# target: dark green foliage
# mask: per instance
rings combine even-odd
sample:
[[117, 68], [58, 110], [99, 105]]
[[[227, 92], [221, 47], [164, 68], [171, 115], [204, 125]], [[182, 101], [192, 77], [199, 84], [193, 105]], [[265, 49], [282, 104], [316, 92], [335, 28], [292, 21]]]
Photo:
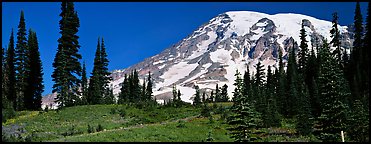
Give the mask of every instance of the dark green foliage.
[[289, 57], [287, 69], [286, 82], [287, 82], [286, 93], [287, 113], [285, 113], [285, 116], [289, 117], [293, 117], [296, 113], [297, 115], [297, 104], [296, 104], [298, 93], [298, 86], [297, 88], [298, 82], [298, 77], [297, 68], [296, 57], [294, 47], [291, 47]]
[[306, 88], [304, 83], [301, 83], [300, 88], [299, 94], [300, 94], [298, 98], [299, 108], [297, 116], [297, 121], [296, 128], [299, 134], [302, 135], [307, 135], [311, 134], [313, 125], [313, 119], [311, 114], [311, 110], [308, 92], [308, 89]]
[[87, 128], [88, 133], [94, 133], [95, 131], [95, 129], [92, 125], [91, 127], [88, 123], [88, 130]]
[[278, 111], [281, 114], [287, 114], [287, 109], [286, 104], [287, 106], [286, 95], [286, 80], [283, 61], [282, 56], [282, 52], [280, 48], [279, 50], [279, 69], [277, 74], [276, 75], [277, 80], [276, 95], [277, 99], [276, 100]]
[[123, 104], [124, 102], [128, 102], [129, 98], [129, 94], [130, 92], [128, 79], [127, 74], [125, 74], [123, 83], [121, 83], [121, 90], [120, 88], [121, 92], [119, 93], [118, 100], [118, 104]]
[[349, 87], [343, 84], [345, 83], [343, 74], [338, 66], [334, 57], [330, 54], [329, 47], [326, 40], [324, 40], [323, 48], [322, 48], [320, 53], [322, 62], [320, 66], [321, 72], [319, 79], [319, 90], [321, 98], [322, 106], [321, 104], [322, 110], [321, 116], [318, 119], [318, 130], [319, 128], [321, 133], [319, 138], [324, 141], [341, 141], [340, 135], [340, 131], [344, 130], [346, 129], [347, 113], [348, 106], [343, 102], [349, 94]]
[[202, 95], [202, 103], [206, 103], [206, 95], [205, 90]]
[[81, 105], [85, 105], [88, 104], [87, 98], [88, 96], [88, 86], [86, 73], [86, 69], [85, 62], [83, 63], [82, 72], [81, 87], [81, 92], [82, 96], [81, 99]]
[[330, 31], [332, 40], [330, 41], [330, 45], [331, 44], [336, 48], [333, 52], [333, 54], [336, 58], [337, 63], [340, 65], [341, 61], [341, 54], [340, 43], [341, 45], [340, 40], [340, 32], [338, 28], [338, 17], [337, 12], [336, 12], [332, 14], [333, 16], [332, 25], [332, 29]]
[[201, 114], [199, 114], [203, 117], [210, 117], [211, 116], [210, 111], [211, 109], [206, 105], [208, 104], [203, 104], [203, 106], [201, 110]]
[[214, 102], [214, 92], [212, 90], [210, 96], [209, 100], [210, 102]]
[[181, 101], [181, 96], [180, 98], [181, 94], [181, 93], [179, 89], [178, 88], [177, 97], [178, 101]]
[[281, 126], [281, 119], [277, 109], [276, 98], [275, 96], [274, 98], [275, 93], [274, 86], [275, 83], [272, 72], [271, 71], [271, 66], [268, 66], [267, 78], [267, 82], [265, 86], [265, 93], [267, 101], [265, 102], [266, 108], [263, 112], [263, 122], [265, 127], [277, 127]]
[[200, 91], [198, 86], [196, 84], [194, 87], [196, 92], [195, 95], [193, 103], [193, 105], [198, 106], [202, 105], [201, 104]]
[[365, 110], [363, 105], [361, 101], [360, 100], [356, 100], [354, 103], [354, 107], [351, 114], [351, 118], [349, 119], [349, 123], [348, 132], [347, 132], [351, 139], [357, 142], [365, 142], [369, 141], [369, 120], [368, 122], [369, 117], [369, 113]]
[[[147, 80], [146, 95], [146, 99], [148, 100], [152, 100], [153, 93], [152, 89], [153, 85], [151, 76], [151, 72], [149, 71], [148, 79]], [[178, 99], [180, 98], [180, 90], [178, 93], [179, 97], [178, 95], [179, 98]]]
[[230, 127], [226, 129], [229, 130], [231, 135], [231, 138], [235, 138], [235, 142], [249, 142], [254, 141], [258, 139], [260, 139], [256, 134], [257, 131], [254, 129], [258, 127], [261, 122], [260, 114], [255, 110], [254, 105], [253, 105], [249, 103], [248, 104], [247, 97], [243, 95], [242, 91], [243, 87], [243, 83], [241, 78], [240, 77], [240, 73], [237, 71], [235, 75], [236, 79], [234, 84], [236, 87], [234, 91], [233, 104], [232, 108], [231, 109], [231, 114], [228, 118], [228, 123]]
[[80, 46], [78, 40], [79, 37], [76, 35], [80, 26], [79, 19], [77, 13], [74, 9], [74, 4], [71, 2], [62, 2], [61, 7], [61, 14], [60, 12], [61, 19], [59, 22], [61, 36], [58, 40], [58, 47], [56, 55], [53, 64], [54, 70], [52, 76], [54, 83], [52, 93], [56, 92], [57, 94], [56, 102], [60, 103], [60, 107], [74, 106], [78, 100], [80, 80], [77, 76], [81, 76], [81, 65], [79, 61], [82, 57], [78, 52]]
[[25, 90], [27, 86], [27, 80], [29, 68], [27, 64], [28, 59], [27, 55], [29, 51], [27, 46], [26, 29], [25, 23], [24, 12], [22, 11], [21, 10], [20, 21], [18, 26], [17, 39], [15, 50], [15, 55], [16, 83], [16, 93], [17, 97], [16, 110], [24, 110], [25, 108], [24, 102], [25, 98], [24, 96], [25, 94]]
[[172, 90], [173, 98], [173, 102], [175, 102], [177, 97], [177, 91], [176, 86], [177, 85], [173, 84], [173, 92]]
[[31, 110], [41, 110], [42, 94], [44, 90], [43, 79], [43, 72], [38, 43], [36, 32], [34, 32], [31, 30], [29, 31], [28, 44], [28, 49], [29, 51], [27, 56], [28, 58], [27, 65], [29, 66], [29, 70], [28, 75], [29, 75], [26, 80], [27, 83], [24, 96], [25, 104], [26, 109]]
[[301, 43], [300, 41], [300, 46], [299, 46], [301, 50], [300, 51], [298, 55], [299, 56], [298, 69], [300, 73], [304, 73], [306, 66], [307, 68], [308, 54], [308, 47], [307, 43], [308, 41], [306, 39], [306, 32], [304, 28], [304, 22], [302, 22], [301, 27], [300, 33], [300, 37]]
[[[306, 72], [306, 77], [305, 81], [308, 87], [308, 91], [310, 104], [312, 110], [311, 111], [312, 116], [317, 117], [319, 116], [321, 112], [320, 101], [318, 91], [318, 85], [317, 87], [318, 79], [318, 61], [315, 55], [313, 47], [312, 47], [310, 55], [308, 59], [307, 71]], [[318, 47], [317, 49], [319, 50]]]
[[[255, 104], [254, 102], [257, 111], [262, 114], [265, 113], [266, 107], [266, 97], [265, 91], [263, 87], [265, 82], [264, 77], [265, 79], [264, 67], [259, 61], [256, 66], [255, 83], [253, 87], [254, 94], [253, 99], [254, 101], [255, 99]], [[241, 90], [244, 91], [244, 88]]]
[[[5, 92], [4, 90], [5, 95], [2, 96], [6, 96], [9, 101], [9, 105], [10, 103], [15, 111], [17, 104], [16, 93], [16, 89], [15, 85], [16, 81], [15, 59], [14, 39], [13, 32], [13, 28], [11, 34], [10, 38], [9, 43], [6, 54], [5, 71], [5, 86], [4, 84]], [[4, 100], [3, 102], [5, 102]]]
[[221, 101], [224, 102], [228, 102], [229, 101], [228, 90], [227, 92], [228, 87], [225, 83], [221, 89], [221, 94], [220, 92], [221, 97]]
[[102, 125], [100, 124], [99, 123], [96, 129], [96, 132], [99, 132], [104, 130]]
[[218, 84], [216, 84], [215, 93], [214, 92], [215, 96], [215, 102], [221, 102], [222, 100], [220, 93], [220, 88], [219, 90]]

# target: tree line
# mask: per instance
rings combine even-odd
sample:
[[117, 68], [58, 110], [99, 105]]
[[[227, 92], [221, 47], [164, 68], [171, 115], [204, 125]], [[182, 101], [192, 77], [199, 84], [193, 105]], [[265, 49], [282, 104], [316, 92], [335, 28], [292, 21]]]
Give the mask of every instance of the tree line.
[[[350, 55], [340, 48], [340, 33], [338, 27], [338, 17], [337, 12], [333, 13], [332, 28], [330, 31], [331, 37], [330, 43], [327, 39], [322, 39], [322, 46], [316, 45], [317, 53], [313, 49], [314, 45], [309, 52], [306, 37], [306, 33], [303, 23], [300, 32], [300, 50], [296, 61], [295, 47], [289, 48], [288, 62], [286, 66], [283, 63], [281, 50], [279, 50], [279, 66], [273, 74], [270, 66], [267, 68], [266, 81], [262, 80], [265, 75], [260, 62], [256, 65], [256, 74], [251, 77], [247, 68], [243, 79], [237, 70], [236, 75], [234, 95], [233, 99], [232, 114], [228, 119], [230, 133], [232, 138], [240, 142], [253, 141], [259, 139], [256, 134], [260, 132], [258, 128], [276, 127], [280, 126], [282, 118], [292, 118], [296, 119], [296, 129], [299, 135], [314, 135], [319, 139], [326, 142], [334, 142], [341, 141], [340, 132], [345, 131], [349, 140], [354, 141], [360, 141], [364, 142], [369, 140], [369, 98], [368, 77], [369, 71], [368, 64], [369, 33], [370, 19], [369, 14], [370, 6], [368, 3], [368, 12], [366, 26], [366, 33], [362, 29], [362, 18], [358, 1], [355, 8], [354, 26], [355, 32], [353, 45]], [[336, 49], [331, 52], [330, 49], [331, 45]]]

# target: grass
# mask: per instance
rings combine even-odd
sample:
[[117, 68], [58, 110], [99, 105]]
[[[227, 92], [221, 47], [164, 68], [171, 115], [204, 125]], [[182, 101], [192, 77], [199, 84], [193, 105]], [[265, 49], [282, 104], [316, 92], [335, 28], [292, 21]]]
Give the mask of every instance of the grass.
[[[226, 129], [228, 126], [221, 117], [225, 115], [219, 110], [223, 107], [228, 109], [233, 104], [229, 101], [224, 103], [217, 103], [217, 107], [210, 103], [208, 107], [214, 107], [211, 114], [214, 122], [210, 122], [209, 118], [199, 117], [202, 107], [196, 108], [192, 106], [186, 106], [177, 108], [171, 107], [157, 107], [137, 108], [133, 106], [125, 105], [95, 105], [68, 107], [61, 110], [49, 110], [48, 112], [38, 111], [25, 111], [17, 112], [16, 117], [2, 124], [9, 127], [16, 125], [24, 127], [26, 132], [22, 134], [22, 137], [31, 141], [68, 142], [136, 142], [199, 142], [206, 141], [210, 132], [212, 138], [214, 142], [233, 142]], [[280, 127], [265, 128], [259, 129], [265, 133], [258, 135], [262, 138], [259, 142], [320, 142], [313, 135], [307, 136], [300, 136], [296, 134], [295, 125], [295, 119], [283, 119]], [[88, 124], [90, 128], [88, 133]], [[100, 124], [101, 128], [97, 129]]]
[[[69, 107], [58, 111], [54, 110], [46, 112], [32, 111], [25, 111], [21, 112], [14, 118], [7, 121], [3, 126], [14, 124], [25, 126], [27, 132], [24, 137], [32, 135], [32, 141], [44, 141], [61, 138], [67, 136], [88, 133], [88, 125], [97, 128], [99, 124], [106, 130], [115, 129], [122, 127], [126, 127], [139, 124], [162, 122], [162, 121], [179, 119], [199, 114], [199, 110], [191, 107], [174, 108], [170, 107], [156, 107], [141, 109], [136, 108], [132, 106], [122, 105], [90, 105], [88, 106], [83, 106]], [[123, 111], [123, 118], [120, 111]]]

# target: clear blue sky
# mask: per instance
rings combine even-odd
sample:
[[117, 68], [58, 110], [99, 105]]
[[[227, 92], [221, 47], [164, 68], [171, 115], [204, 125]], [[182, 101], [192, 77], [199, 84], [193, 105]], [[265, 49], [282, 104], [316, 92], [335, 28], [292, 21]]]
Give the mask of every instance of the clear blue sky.
[[[98, 37], [104, 37], [108, 55], [110, 62], [108, 66], [109, 70], [122, 69], [137, 63], [149, 57], [159, 53], [166, 48], [178, 42], [190, 34], [200, 26], [219, 14], [228, 11], [255, 11], [269, 14], [284, 13], [296, 13], [303, 14], [325, 20], [331, 21], [333, 12], [338, 12], [340, 25], [347, 25], [353, 23], [354, 11], [356, 3], [352, 2], [266, 2], [157, 2], [153, 3], [145, 2], [75, 2], [75, 9], [78, 13], [80, 21], [80, 26], [78, 34], [81, 47], [79, 51], [83, 58], [81, 61], [86, 61], [87, 67], [87, 73], [90, 75], [93, 65], [93, 61]], [[26, 28], [31, 28], [36, 31], [39, 42], [41, 56], [44, 74], [44, 80], [45, 90], [43, 95], [51, 93], [53, 82], [51, 76], [53, 69], [52, 65], [58, 44], [56, 40], [60, 37], [59, 30], [59, 24], [60, 2], [2, 2], [2, 47], [8, 46], [11, 28], [13, 28], [16, 35], [21, 10], [25, 12]], [[361, 9], [364, 17], [366, 16], [367, 6], [367, 2], [361, 2]]]

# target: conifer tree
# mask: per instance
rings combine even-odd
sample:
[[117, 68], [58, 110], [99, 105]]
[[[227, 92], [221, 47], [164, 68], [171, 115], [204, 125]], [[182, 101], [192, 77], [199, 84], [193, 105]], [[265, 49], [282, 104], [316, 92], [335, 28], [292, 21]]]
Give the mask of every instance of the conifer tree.
[[[106, 48], [104, 43], [104, 39], [102, 36], [101, 42], [100, 59], [100, 74], [101, 78], [100, 79], [102, 83], [101, 84], [101, 91], [110, 91], [108, 85], [111, 80], [112, 82], [112, 78], [110, 76], [111, 73], [108, 70], [108, 65], [109, 61], [107, 57], [108, 56], [106, 52]], [[104, 97], [110, 97], [110, 93], [105, 93], [109, 95], [104, 95]]]
[[206, 95], [205, 90], [202, 95], [202, 103], [206, 103]]
[[363, 105], [361, 101], [360, 100], [356, 100], [354, 103], [354, 108], [353, 108], [351, 117], [349, 121], [348, 133], [350, 137], [353, 141], [360, 142], [365, 142], [369, 141], [369, 120], [368, 122], [369, 117], [369, 113], [365, 110]]
[[221, 90], [221, 95], [220, 93], [222, 101], [224, 102], [228, 102], [229, 101], [228, 90], [227, 92], [228, 86], [225, 84], [224, 84]]
[[313, 117], [317, 117], [319, 116], [321, 112], [319, 95], [318, 94], [318, 88], [317, 84], [318, 74], [317, 59], [314, 50], [313, 45], [308, 59], [308, 64], [306, 73], [308, 84], [307, 82], [309, 98], [311, 110], [311, 113]]
[[122, 84], [121, 82], [121, 89], [120, 89], [121, 91], [119, 95], [118, 103], [121, 104], [126, 103], [124, 102], [128, 102], [129, 96], [128, 96], [130, 92], [129, 91], [129, 83], [128, 78], [126, 73], [124, 76], [124, 80]]
[[210, 96], [209, 100], [210, 102], [214, 102], [214, 92], [212, 90]]
[[331, 36], [332, 40], [330, 41], [330, 44], [334, 45], [332, 46], [336, 48], [333, 52], [333, 55], [337, 56], [336, 57], [337, 62], [340, 66], [341, 62], [341, 54], [340, 43], [341, 45], [340, 40], [340, 32], [338, 28], [338, 17], [337, 12], [336, 12], [332, 14], [333, 16], [332, 25], [332, 29], [330, 31]]
[[265, 79], [264, 67], [261, 63], [260, 61], [259, 61], [256, 66], [255, 83], [255, 91], [254, 89], [255, 96], [252, 98], [256, 100], [255, 105], [257, 111], [263, 115], [266, 109], [266, 94], [265, 96], [263, 87], [265, 82], [264, 77]]
[[81, 102], [82, 105], [86, 105], [88, 103], [87, 99], [88, 95], [87, 97], [88, 93], [88, 85], [87, 81], [86, 70], [85, 61], [84, 61], [82, 69], [82, 73], [81, 86], [81, 95], [82, 93]]
[[142, 91], [141, 97], [141, 101], [147, 101], [146, 98], [147, 98], [146, 89], [146, 81], [144, 78], [142, 86], [142, 90], [141, 93]]
[[233, 105], [231, 109], [232, 114], [228, 117], [228, 123], [230, 126], [226, 129], [230, 131], [231, 137], [235, 139], [235, 142], [249, 142], [254, 141], [261, 138], [256, 136], [256, 132], [258, 132], [254, 129], [258, 128], [261, 122], [261, 118], [260, 113], [257, 112], [253, 104], [248, 103], [247, 97], [243, 95], [242, 91], [243, 87], [243, 82], [238, 71], [237, 70], [235, 75], [236, 77], [234, 85], [236, 86], [234, 91], [233, 104]]
[[287, 95], [287, 100], [286, 98], [287, 106], [287, 111], [288, 109], [286, 116], [291, 117], [295, 115], [296, 113], [297, 108], [295, 103], [297, 100], [298, 93], [297, 84], [298, 84], [297, 79], [298, 81], [297, 71], [296, 56], [294, 51], [294, 47], [291, 47], [289, 57], [287, 69], [287, 79], [286, 77], [287, 83], [287, 91], [286, 89]]
[[40, 57], [38, 42], [36, 32], [33, 32], [30, 28], [29, 33], [28, 42], [28, 46], [29, 52], [27, 56], [28, 58], [27, 64], [30, 68], [28, 74], [26, 92], [24, 96], [25, 98], [25, 107], [30, 110], [40, 110], [41, 108], [42, 96], [42, 92], [44, 91], [43, 78], [43, 72], [42, 65]]
[[133, 96], [134, 96], [133, 102], [138, 102], [140, 98], [140, 92], [141, 92], [139, 84], [139, 78], [137, 70], [136, 69], [133, 71], [132, 82], [133, 87], [131, 87], [131, 91]]
[[220, 91], [218, 85], [219, 84], [216, 84], [215, 93], [214, 92], [215, 96], [215, 102], [221, 102], [221, 98]]
[[287, 106], [286, 97], [285, 90], [286, 92], [285, 83], [286, 83], [285, 78], [284, 64], [283, 63], [282, 52], [280, 48], [279, 51], [279, 69], [277, 75], [277, 86], [276, 90], [277, 96], [277, 104], [279, 113], [283, 114], [287, 114]]
[[77, 33], [80, 25], [79, 20], [77, 13], [74, 9], [74, 4], [71, 2], [62, 2], [61, 7], [61, 14], [60, 12], [61, 19], [59, 22], [61, 36], [58, 40], [58, 47], [56, 55], [53, 64], [54, 70], [52, 76], [54, 83], [52, 93], [57, 92], [56, 102], [60, 103], [59, 107], [75, 106], [78, 99], [79, 92], [80, 80], [77, 76], [81, 76], [81, 66], [79, 60], [81, 56], [78, 52], [80, 46], [78, 42], [78, 38]]
[[20, 19], [18, 27], [17, 38], [17, 40], [15, 50], [15, 59], [16, 79], [16, 92], [17, 97], [16, 110], [24, 110], [25, 108], [24, 103], [25, 99], [24, 94], [25, 96], [25, 90], [27, 86], [27, 82], [26, 81], [29, 68], [26, 64], [27, 60], [28, 61], [27, 57], [28, 51], [27, 44], [25, 20], [23, 11], [21, 11]]
[[181, 93], [179, 89], [178, 88], [177, 96], [178, 94], [178, 98], [177, 98], [180, 103], [181, 99]]
[[296, 129], [300, 135], [307, 135], [311, 134], [313, 125], [313, 119], [311, 114], [311, 110], [310, 103], [308, 95], [308, 89], [307, 89], [305, 84], [302, 82], [299, 87], [300, 91], [299, 92], [299, 96], [298, 100], [299, 106], [297, 117]]
[[300, 50], [299, 54], [299, 58], [298, 69], [301, 74], [304, 74], [305, 69], [307, 65], [308, 53], [308, 47], [306, 37], [307, 36], [306, 33], [304, 26], [304, 21], [302, 21], [300, 33], [300, 37], [301, 43], [300, 41], [300, 46], [299, 46], [301, 50]]
[[177, 85], [173, 84], [173, 92], [172, 90], [173, 98], [173, 102], [175, 102], [177, 97], [177, 91], [176, 86]]
[[101, 48], [99, 39], [98, 37], [98, 42], [95, 55], [94, 62], [93, 71], [92, 71], [89, 83], [88, 93], [89, 97], [88, 102], [90, 104], [98, 104], [102, 103], [104, 91], [102, 91], [103, 89], [102, 84], [101, 73], [101, 61], [102, 59], [100, 58], [101, 54]]
[[[249, 68], [248, 66], [245, 72], [243, 77], [244, 89], [243, 94], [247, 96], [248, 95], [249, 95], [249, 91], [251, 88], [251, 84], [250, 75]], [[249, 96], [247, 97], [249, 98]]]
[[193, 105], [198, 106], [202, 105], [201, 104], [201, 99], [200, 95], [199, 86], [195, 85], [194, 87], [196, 92], [195, 95], [193, 103]]
[[152, 84], [153, 86], [152, 82], [151, 73], [149, 70], [149, 75], [147, 80], [146, 95], [148, 96], [146, 96], [148, 100], [152, 100], [153, 93], [152, 90]]
[[335, 58], [330, 55], [329, 47], [327, 41], [328, 40], [324, 40], [323, 45], [321, 52], [321, 60], [322, 62], [320, 67], [321, 71], [319, 78], [319, 89], [321, 97], [322, 105], [321, 104], [322, 110], [321, 115], [318, 119], [318, 127], [321, 131], [319, 138], [324, 141], [340, 141], [340, 131], [345, 130], [346, 126], [347, 118], [347, 106], [344, 102], [344, 100], [349, 94], [349, 87], [343, 84], [345, 83], [343, 74], [338, 66], [337, 66]]
[[13, 109], [16, 110], [17, 103], [16, 86], [16, 78], [15, 59], [15, 54], [14, 41], [13, 28], [10, 37], [9, 44], [7, 49], [5, 69], [5, 73], [6, 77], [5, 86], [6, 90], [5, 91], [7, 98], [12, 106], [13, 106]]

